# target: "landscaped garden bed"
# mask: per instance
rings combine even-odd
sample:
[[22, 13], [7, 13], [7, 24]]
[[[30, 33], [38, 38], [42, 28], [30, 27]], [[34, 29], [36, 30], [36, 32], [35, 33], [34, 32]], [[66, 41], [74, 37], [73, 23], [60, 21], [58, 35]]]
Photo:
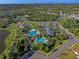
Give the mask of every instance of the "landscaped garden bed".
[[[56, 25], [51, 23], [46, 25], [45, 24], [43, 25], [39, 24], [35, 22], [29, 22], [30, 28], [30, 30], [35, 29], [39, 31], [40, 33], [40, 35], [34, 37], [34, 41], [35, 39], [35, 38], [39, 37], [37, 38], [42, 37], [46, 37], [44, 38], [48, 41], [46, 43], [38, 42], [36, 45], [35, 41], [31, 43], [33, 44], [33, 49], [36, 50], [40, 50], [46, 53], [50, 52], [52, 49], [54, 51], [56, 47], [62, 45], [64, 42], [65, 41], [67, 40], [67, 34], [63, 31], [57, 27], [56, 26]], [[24, 28], [24, 29], [28, 31], [28, 30]], [[41, 41], [43, 41], [42, 38]], [[28, 25], [27, 22], [26, 24]], [[39, 38], [38, 40], [40, 41]]]

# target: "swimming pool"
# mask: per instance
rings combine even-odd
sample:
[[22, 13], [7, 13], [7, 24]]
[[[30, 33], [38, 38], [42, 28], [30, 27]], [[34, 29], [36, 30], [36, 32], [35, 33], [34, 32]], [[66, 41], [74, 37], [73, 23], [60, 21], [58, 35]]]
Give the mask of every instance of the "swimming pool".
[[33, 37], [39, 34], [39, 31], [37, 31], [34, 29], [32, 29], [28, 34], [30, 38], [34, 38]]
[[33, 42], [38, 43], [46, 43], [47, 39], [46, 41], [44, 37], [39, 37]]
[[[31, 29], [33, 30], [29, 31], [28, 36], [29, 34], [30, 39], [32, 39], [37, 35], [41, 33], [35, 29]], [[34, 42], [37, 43], [46, 43], [47, 40], [43, 37], [38, 37], [36, 38], [35, 38]]]

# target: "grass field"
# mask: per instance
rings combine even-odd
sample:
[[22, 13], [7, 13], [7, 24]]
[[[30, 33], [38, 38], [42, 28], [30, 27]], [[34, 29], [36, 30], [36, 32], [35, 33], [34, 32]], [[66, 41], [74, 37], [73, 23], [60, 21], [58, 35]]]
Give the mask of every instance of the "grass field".
[[[61, 52], [60, 59], [76, 59], [76, 56], [71, 49], [69, 49], [65, 50], [62, 54]], [[72, 48], [76, 50], [77, 48], [79, 51], [79, 44], [75, 44], [71, 46], [73, 47]]]
[[60, 59], [75, 59], [75, 54], [70, 50], [65, 50], [67, 51], [63, 51], [65, 52], [60, 55]]
[[74, 44], [72, 47], [72, 48], [77, 49], [79, 49], [79, 44]]

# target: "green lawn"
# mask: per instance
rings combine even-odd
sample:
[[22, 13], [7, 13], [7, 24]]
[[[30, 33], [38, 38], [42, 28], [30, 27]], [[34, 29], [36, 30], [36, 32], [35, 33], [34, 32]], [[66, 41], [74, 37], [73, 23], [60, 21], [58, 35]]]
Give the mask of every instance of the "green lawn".
[[72, 48], [77, 49], [79, 49], [79, 44], [74, 44]]
[[75, 55], [71, 50], [67, 50], [65, 51], [60, 55], [60, 59], [75, 59]]
[[[67, 49], [69, 50], [65, 50], [62, 54], [61, 52], [60, 59], [75, 59], [76, 57], [76, 56], [71, 49]], [[72, 45], [72, 48], [75, 49], [79, 49], [79, 44], [76, 44]]]

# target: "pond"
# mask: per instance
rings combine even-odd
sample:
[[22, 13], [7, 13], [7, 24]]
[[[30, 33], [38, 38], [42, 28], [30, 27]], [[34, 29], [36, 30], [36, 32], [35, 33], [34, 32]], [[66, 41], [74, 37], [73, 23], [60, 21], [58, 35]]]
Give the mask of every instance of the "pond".
[[6, 38], [9, 34], [10, 33], [6, 30], [0, 30], [0, 54], [3, 52], [6, 46], [5, 45], [5, 40]]

